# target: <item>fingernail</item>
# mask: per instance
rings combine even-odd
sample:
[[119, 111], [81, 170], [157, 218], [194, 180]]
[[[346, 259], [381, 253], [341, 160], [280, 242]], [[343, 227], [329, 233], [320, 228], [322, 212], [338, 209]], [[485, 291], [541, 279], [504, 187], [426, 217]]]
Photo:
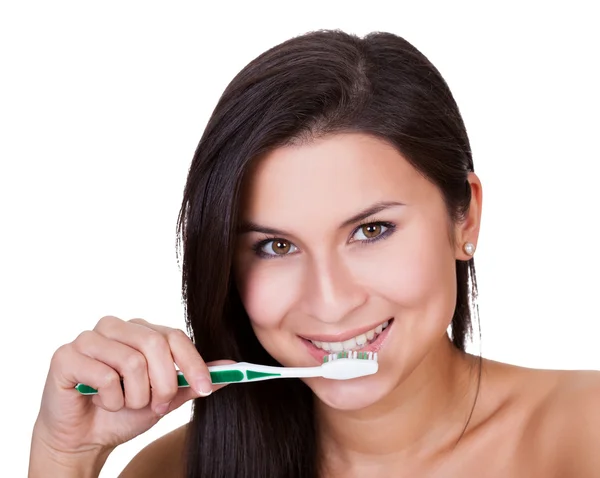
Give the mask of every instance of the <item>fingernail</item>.
[[159, 415], [161, 416], [165, 415], [169, 408], [170, 402], [166, 403], [164, 403], [156, 406], [155, 408], [155, 412]]
[[212, 392], [212, 382], [205, 377], [201, 377], [195, 381], [194, 389], [199, 395], [204, 397], [209, 396]]

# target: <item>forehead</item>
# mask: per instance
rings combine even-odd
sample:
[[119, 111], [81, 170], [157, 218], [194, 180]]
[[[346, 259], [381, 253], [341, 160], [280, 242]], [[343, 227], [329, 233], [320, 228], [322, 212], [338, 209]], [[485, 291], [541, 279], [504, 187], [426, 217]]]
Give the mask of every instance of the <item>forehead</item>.
[[330, 136], [304, 144], [278, 148], [256, 162], [246, 180], [243, 192], [242, 213], [245, 217], [260, 221], [263, 216], [267, 220], [293, 216], [300, 219], [316, 213], [338, 217], [335, 213], [344, 214], [353, 213], [375, 202], [393, 200], [406, 202], [424, 192], [423, 188], [427, 182], [397, 150], [384, 141], [368, 135], [355, 133]]

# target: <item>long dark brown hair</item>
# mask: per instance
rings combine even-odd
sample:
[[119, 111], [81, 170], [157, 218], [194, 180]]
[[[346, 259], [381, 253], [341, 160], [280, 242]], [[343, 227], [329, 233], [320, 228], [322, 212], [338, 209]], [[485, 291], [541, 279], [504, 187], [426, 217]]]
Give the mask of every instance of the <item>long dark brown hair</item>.
[[[450, 225], [463, 219], [469, 207], [472, 193], [466, 177], [474, 169], [468, 136], [460, 112], [445, 80], [429, 60], [405, 39], [389, 33], [372, 33], [362, 38], [339, 31], [317, 31], [290, 39], [270, 49], [248, 64], [227, 86], [204, 130], [191, 164], [178, 220], [177, 247], [183, 250], [182, 291], [189, 333], [205, 361], [228, 359], [278, 365], [256, 339], [232, 278], [232, 261], [238, 224], [238, 204], [242, 182], [253, 160], [278, 147], [340, 132], [359, 132], [375, 136], [394, 146], [413, 166], [438, 187], [446, 203]], [[287, 379], [228, 387], [194, 404], [187, 445], [187, 478], [203, 477], [252, 478], [307, 478], [319, 476], [319, 447], [313, 421], [313, 395], [301, 380]], [[457, 298], [451, 325], [451, 339], [455, 347], [464, 352], [475, 315], [477, 290], [473, 260], [456, 262]]]

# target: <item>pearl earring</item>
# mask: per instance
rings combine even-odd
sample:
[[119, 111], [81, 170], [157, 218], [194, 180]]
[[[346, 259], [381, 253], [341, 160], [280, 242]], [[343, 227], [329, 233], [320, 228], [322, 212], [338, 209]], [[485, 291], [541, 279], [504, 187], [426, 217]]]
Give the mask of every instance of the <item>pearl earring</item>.
[[475, 248], [474, 244], [470, 242], [466, 242], [463, 247], [464, 251], [467, 255], [471, 256], [474, 254]]

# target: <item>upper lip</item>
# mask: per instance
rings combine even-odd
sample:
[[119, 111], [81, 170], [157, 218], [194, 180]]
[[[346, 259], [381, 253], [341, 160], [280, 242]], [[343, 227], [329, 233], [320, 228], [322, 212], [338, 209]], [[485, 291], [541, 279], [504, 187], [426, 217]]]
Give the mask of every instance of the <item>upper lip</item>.
[[323, 334], [317, 335], [301, 335], [302, 338], [309, 340], [321, 342], [343, 342], [349, 339], [365, 333], [373, 329], [387, 321], [393, 320], [391, 317], [379, 322], [369, 326], [359, 328], [330, 335]]

